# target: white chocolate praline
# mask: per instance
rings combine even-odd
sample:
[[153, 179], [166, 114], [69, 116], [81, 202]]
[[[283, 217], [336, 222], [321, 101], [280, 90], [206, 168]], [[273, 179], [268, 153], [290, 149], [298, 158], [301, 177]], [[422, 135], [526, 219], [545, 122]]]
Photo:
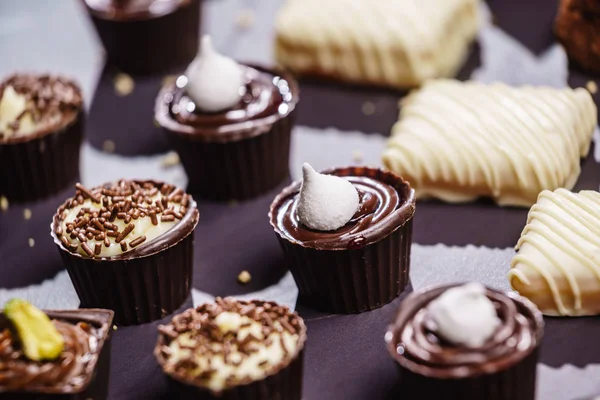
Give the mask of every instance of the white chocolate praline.
[[452, 288], [447, 290], [427, 306], [428, 328], [452, 344], [474, 348], [481, 347], [493, 334], [501, 322], [497, 315], [494, 304], [486, 295], [486, 289], [483, 285], [476, 283], [471, 283]]
[[475, 82], [460, 82], [452, 80], [436, 80], [429, 82], [403, 100], [399, 121], [395, 124], [383, 155], [384, 166], [411, 182], [418, 198], [434, 197], [450, 202], [472, 201], [480, 197], [490, 197], [500, 205], [531, 206], [543, 189], [573, 188], [581, 172], [580, 158], [586, 156], [597, 121], [597, 108], [586, 89], [561, 89], [527, 86], [516, 88], [499, 83], [488, 85]]
[[223, 334], [233, 332], [236, 336], [237, 343], [243, 341], [250, 335], [254, 336], [257, 340], [249, 354], [242, 354], [235, 343], [232, 343], [227, 352], [227, 363], [224, 357], [224, 347], [222, 342], [212, 342], [211, 347], [214, 354], [207, 354], [195, 349], [195, 340], [191, 338], [190, 332], [181, 334], [169, 344], [169, 363], [174, 366], [181, 360], [193, 360], [198, 367], [188, 372], [190, 376], [195, 377], [208, 370], [215, 370], [204, 383], [205, 387], [216, 392], [221, 391], [226, 388], [228, 380], [239, 382], [249, 378], [253, 380], [259, 380], [268, 375], [270, 370], [279, 365], [285, 360], [287, 354], [293, 354], [299, 342], [299, 335], [291, 333], [283, 328], [277, 320], [273, 321], [274, 330], [267, 338], [263, 334], [263, 326], [260, 322], [234, 312], [223, 312], [216, 316], [214, 321]]
[[526, 225], [516, 246], [518, 252], [512, 260], [508, 278], [511, 286], [523, 296], [529, 298], [545, 315], [562, 316], [600, 315], [600, 193], [589, 190], [574, 193], [564, 189], [540, 192], [537, 203], [530, 209]]
[[[141, 217], [136, 220], [131, 220], [130, 223], [134, 224], [134, 228], [127, 236], [124, 242], [129, 243], [136, 238], [142, 236], [146, 237], [144, 244], [148, 243], [172, 229], [180, 221], [176, 219], [173, 221], [162, 221], [159, 215], [157, 219], [157, 225], [153, 224], [150, 216]], [[120, 243], [116, 243], [116, 237], [109, 237], [110, 246], [106, 247], [103, 240], [88, 239], [87, 244], [93, 251], [96, 244], [101, 244], [101, 252], [94, 257], [108, 257], [117, 256], [133, 249], [128, 245], [125, 252], [122, 249]], [[83, 208], [88, 208], [90, 212], [99, 211], [102, 206], [100, 203], [95, 203], [89, 199], [85, 199], [84, 203], [70, 209], [65, 210], [66, 218], [61, 222], [63, 232], [67, 232], [67, 225], [74, 222], [79, 212]], [[123, 231], [129, 223], [117, 218], [111, 223], [117, 226], [119, 232]], [[80, 241], [76, 238], [72, 240], [69, 235], [65, 233], [64, 237], [72, 243], [79, 245]], [[180, 211], [182, 206], [177, 203], [169, 202], [169, 206], [173, 204], [175, 211]], [[151, 198], [153, 202], [162, 198], [160, 192]], [[88, 256], [80, 245], [77, 251], [82, 255]], [[131, 199], [131, 196], [125, 197]]]
[[467, 55], [470, 44], [476, 36], [479, 24], [479, 0], [287, 0], [279, 12], [276, 22], [276, 34], [275, 53], [278, 63], [295, 72], [320, 74], [348, 81], [399, 87], [417, 86], [427, 79], [439, 77], [452, 77], [457, 73]]
[[303, 163], [303, 179], [298, 201], [297, 212], [299, 221], [308, 228], [320, 231], [331, 231], [342, 227], [350, 221], [360, 206], [358, 191], [348, 180], [333, 175], [319, 174], [307, 163]]
[[27, 100], [25, 96], [16, 92], [12, 86], [7, 86], [1, 95], [0, 102], [0, 132], [6, 138], [17, 134], [21, 135], [25, 135], [34, 131], [36, 127], [30, 115], [26, 113], [19, 121], [19, 126], [17, 130], [13, 130], [10, 125], [15, 122], [20, 115], [27, 109]]
[[236, 105], [240, 100], [243, 94], [244, 82], [244, 70], [237, 62], [216, 52], [209, 35], [205, 35], [202, 39], [200, 52], [188, 67], [185, 73], [187, 79], [186, 92], [200, 110], [207, 112], [216, 112], [228, 109]]

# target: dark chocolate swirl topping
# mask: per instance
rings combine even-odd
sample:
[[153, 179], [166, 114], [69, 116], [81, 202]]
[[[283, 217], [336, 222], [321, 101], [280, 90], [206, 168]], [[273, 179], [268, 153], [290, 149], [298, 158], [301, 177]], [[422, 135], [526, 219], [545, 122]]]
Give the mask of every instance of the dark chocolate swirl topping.
[[24, 389], [31, 390], [52, 387], [60, 387], [67, 390], [80, 386], [86, 372], [86, 365], [90, 360], [91, 354], [97, 351], [98, 341], [94, 334], [95, 328], [84, 322], [74, 324], [53, 320], [55, 326], [63, 337], [65, 344], [64, 350], [57, 360], [49, 361], [32, 361], [25, 357], [11, 329], [7, 328], [0, 332], [0, 389], [7, 391]]
[[[3, 81], [0, 85], [0, 101], [6, 88], [10, 86], [19, 94], [24, 96], [27, 100], [27, 107], [10, 128], [17, 133], [11, 137], [18, 137], [19, 122], [24, 116], [29, 115], [37, 126], [37, 130], [43, 133], [58, 129], [71, 123], [82, 108], [83, 101], [80, 88], [73, 82], [64, 78], [50, 75], [15, 74]], [[4, 134], [0, 130], [0, 142]]]
[[473, 348], [451, 344], [427, 328], [428, 314], [427, 306], [446, 290], [457, 285], [450, 285], [412, 294], [401, 304], [399, 313], [386, 338], [391, 353], [400, 364], [413, 371], [424, 375], [442, 378], [454, 378], [471, 377], [493, 372], [510, 367], [532, 352], [540, 343], [543, 331], [543, 320], [538, 310], [529, 302], [512, 293], [507, 295], [491, 289], [487, 289], [487, 296], [493, 303], [501, 323], [491, 337], [481, 347]]
[[304, 246], [325, 249], [350, 249], [362, 247], [388, 235], [411, 218], [415, 210], [414, 194], [406, 182], [393, 174], [376, 169], [353, 167], [325, 172], [333, 175], [342, 176], [354, 185], [359, 194], [360, 208], [346, 225], [336, 230], [325, 232], [313, 230], [305, 226], [299, 221], [297, 210], [301, 183], [297, 182], [285, 189], [273, 202], [270, 216], [271, 223], [282, 236], [291, 241]]
[[297, 101], [297, 88], [295, 82], [289, 77], [284, 74], [279, 74], [260, 67], [245, 66], [245, 86], [241, 89], [244, 93], [240, 101], [233, 107], [224, 111], [211, 113], [200, 110], [186, 92], [187, 77], [181, 75], [175, 83], [165, 88], [158, 97], [156, 111], [156, 119], [164, 126], [179, 133], [201, 135], [205, 137], [218, 137], [225, 138], [233, 136], [249, 137], [260, 133], [268, 126], [291, 113], [294, 109]]

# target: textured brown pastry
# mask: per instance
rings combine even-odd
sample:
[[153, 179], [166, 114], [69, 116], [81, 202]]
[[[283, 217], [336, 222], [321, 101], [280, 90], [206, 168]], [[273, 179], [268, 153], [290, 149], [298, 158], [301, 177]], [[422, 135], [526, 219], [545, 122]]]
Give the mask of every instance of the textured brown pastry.
[[600, 73], [600, 2], [593, 0], [562, 0], [555, 23], [555, 32], [558, 38], [565, 48], [571, 60], [590, 72], [596, 73]]

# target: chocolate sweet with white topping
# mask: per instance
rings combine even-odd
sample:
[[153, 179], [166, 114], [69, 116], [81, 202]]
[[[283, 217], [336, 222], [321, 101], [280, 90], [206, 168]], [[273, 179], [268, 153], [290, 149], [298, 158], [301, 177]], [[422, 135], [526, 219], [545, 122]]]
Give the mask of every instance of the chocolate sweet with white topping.
[[118, 256], [148, 244], [169, 231], [181, 222], [191, 209], [189, 207], [191, 197], [182, 190], [170, 184], [146, 181], [121, 180], [117, 182], [89, 189], [78, 183], [76, 187], [75, 196], [66, 201], [57, 212], [53, 226], [54, 232], [64, 248], [71, 252], [92, 258], [104, 258]]
[[82, 108], [82, 96], [79, 87], [73, 82], [62, 77], [47, 75], [15, 74], [0, 83], [0, 141], [23, 136], [42, 134], [59, 129], [72, 123]]
[[259, 381], [282, 370], [298, 357], [303, 348], [306, 337], [306, 328], [302, 319], [295, 313], [290, 312], [288, 308], [275, 303], [255, 300], [251, 301], [239, 301], [232, 298], [217, 298], [215, 302], [189, 309], [173, 318], [170, 323], [159, 327], [159, 339], [154, 353], [165, 372], [176, 380], [208, 390], [214, 393], [220, 393], [230, 388]]

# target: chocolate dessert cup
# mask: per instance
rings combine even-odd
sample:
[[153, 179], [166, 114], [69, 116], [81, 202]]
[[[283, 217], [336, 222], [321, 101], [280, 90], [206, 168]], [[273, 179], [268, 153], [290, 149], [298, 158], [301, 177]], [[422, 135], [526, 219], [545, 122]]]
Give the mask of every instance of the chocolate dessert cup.
[[411, 294], [401, 304], [397, 314], [385, 337], [389, 353], [398, 364], [400, 377], [399, 390], [408, 398], [466, 400], [493, 399], [502, 400], [533, 400], [535, 396], [536, 370], [539, 351], [544, 331], [544, 323], [541, 313], [531, 302], [515, 293], [505, 293], [487, 288], [487, 296], [494, 304], [501, 324], [483, 346], [474, 348], [449, 344], [426, 327], [427, 318], [423, 308], [447, 290], [460, 285], [452, 284], [425, 289]]
[[[37, 362], [26, 359], [18, 348], [13, 346], [11, 322], [0, 312], [0, 399], [25, 400], [33, 399], [93, 400], [104, 400], [108, 398], [109, 369], [110, 361], [110, 337], [112, 330], [113, 311], [98, 309], [81, 309], [79, 310], [52, 310], [44, 311], [49, 318], [62, 324], [62, 332], [73, 332], [73, 340], [81, 339], [81, 335], [86, 334], [90, 336], [86, 343], [80, 343], [76, 346], [67, 347], [66, 352], [83, 351], [87, 347], [89, 352], [84, 355], [78, 354], [72, 359], [67, 357], [59, 358], [61, 364], [51, 361]], [[56, 378], [65, 376], [64, 370], [60, 375], [56, 375], [56, 368], [71, 369], [73, 364], [83, 364], [79, 373], [66, 381]], [[4, 352], [11, 357], [7, 362], [3, 360]], [[38, 371], [43, 367], [50, 369], [51, 373]], [[83, 330], [76, 330], [77, 323]]]
[[414, 191], [406, 181], [390, 172], [368, 167], [348, 167], [328, 170], [323, 173], [347, 178], [358, 189], [360, 200], [360, 208], [352, 219], [342, 228], [329, 232], [315, 231], [303, 226], [298, 220], [296, 209], [301, 183], [296, 182], [287, 187], [275, 198], [270, 207], [269, 218], [284, 253], [286, 262], [299, 288], [299, 302], [317, 309], [335, 313], [357, 313], [381, 307], [394, 299], [404, 290], [409, 278], [410, 252], [412, 229], [412, 218], [416, 209]]
[[185, 90], [187, 78], [181, 75], [176, 82], [163, 88], [156, 101], [155, 118], [164, 129], [173, 147], [179, 155], [189, 179], [188, 192], [200, 195], [204, 199], [221, 201], [233, 199], [242, 200], [258, 196], [281, 183], [289, 176], [289, 158], [291, 131], [295, 118], [299, 92], [296, 81], [286, 73], [248, 64], [245, 68], [246, 84], [246, 94], [236, 106], [223, 112], [213, 113], [199, 112]]
[[[224, 299], [216, 298], [216, 305], [205, 304], [193, 309], [189, 309], [178, 315], [167, 325], [159, 327], [159, 336], [154, 354], [163, 370], [168, 377], [170, 390], [179, 399], [230, 400], [302, 400], [302, 389], [304, 346], [306, 339], [306, 327], [302, 319], [284, 307], [272, 302], [257, 301], [239, 301], [229, 298]], [[223, 347], [228, 349], [226, 364], [233, 365], [234, 370], [229, 370], [227, 379], [211, 388], [210, 383], [213, 374], [225, 373], [225, 369], [205, 372], [195, 376], [190, 374], [186, 366], [197, 365], [191, 357], [173, 364], [170, 358], [173, 354], [170, 346], [182, 335], [191, 332], [205, 337], [209, 340], [223, 341]], [[279, 335], [280, 340], [271, 340], [271, 344], [267, 345], [271, 336], [261, 339], [254, 337], [250, 341], [246, 339], [239, 341], [227, 334], [213, 333], [207, 332], [215, 329], [220, 332], [220, 327], [213, 318], [217, 315], [215, 308], [248, 316], [262, 324], [262, 329]], [[263, 360], [258, 367], [262, 373], [255, 377], [247, 376], [241, 379], [235, 378], [235, 368], [260, 352], [260, 346], [271, 346], [275, 342], [284, 344], [283, 335], [288, 333], [296, 335], [296, 343], [293, 349], [283, 355], [283, 359], [273, 365]], [[193, 326], [200, 326], [197, 321], [198, 317], [204, 321], [200, 329], [208, 330], [203, 333], [194, 330]], [[231, 357], [241, 352], [242, 357], [239, 362], [231, 364]], [[201, 355], [219, 356], [218, 353], [202, 352]], [[242, 328], [233, 332], [233, 336], [240, 335]], [[239, 346], [250, 346], [245, 350], [240, 350]], [[191, 345], [186, 340], [186, 350]], [[210, 323], [205, 319], [207, 313]], [[269, 314], [261, 318], [260, 314]], [[259, 347], [251, 347], [252, 343]]]
[[[122, 325], [141, 324], [162, 318], [179, 308], [189, 296], [192, 282], [194, 230], [200, 216], [195, 201], [181, 190], [171, 185], [154, 181], [121, 181], [116, 184], [108, 184], [89, 190], [78, 184], [76, 194], [60, 206], [53, 219], [51, 232], [83, 307], [101, 307], [115, 310], [115, 323]], [[89, 213], [79, 211], [83, 203], [91, 209]], [[153, 238], [147, 233], [156, 227], [159, 233]], [[161, 232], [163, 224], [173, 224]], [[147, 190], [138, 196], [138, 190]], [[75, 214], [77, 219], [70, 220]]]
[[[75, 182], [79, 176], [79, 168], [80, 146], [83, 138], [85, 117], [81, 92], [77, 84], [64, 78], [45, 75], [16, 74], [3, 81], [0, 85], [0, 102], [7, 87], [12, 87], [17, 94], [24, 96], [27, 100], [27, 107], [14, 127], [18, 129], [4, 132], [0, 123], [0, 197], [5, 197], [12, 202], [26, 202], [48, 197]], [[29, 115], [34, 125], [32, 129], [25, 133], [19, 132], [19, 125]]]
[[108, 62], [124, 72], [134, 74], [164, 73], [178, 68], [182, 68], [194, 58], [199, 47], [199, 36], [201, 0], [136, 0], [82, 0], [84, 3], [106, 51]]

